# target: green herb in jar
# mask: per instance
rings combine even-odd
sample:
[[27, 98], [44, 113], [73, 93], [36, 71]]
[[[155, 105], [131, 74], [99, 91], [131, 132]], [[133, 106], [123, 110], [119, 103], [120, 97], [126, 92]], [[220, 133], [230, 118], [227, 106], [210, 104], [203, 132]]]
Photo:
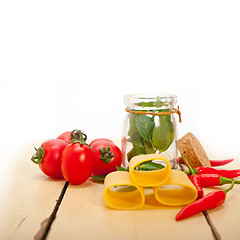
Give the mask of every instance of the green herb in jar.
[[[130, 119], [129, 123], [130, 123], [128, 134], [128, 141], [132, 143], [133, 147], [127, 154], [128, 160], [129, 162], [131, 158], [140, 154], [150, 154], [158, 152], [160, 153], [165, 151], [169, 148], [172, 143], [174, 139], [174, 126], [169, 115], [153, 115], [152, 117], [146, 116], [148, 115], [140, 114], [130, 113]], [[147, 104], [147, 107], [158, 107], [154, 112], [168, 112], [170, 109], [161, 109], [164, 103], [159, 99], [157, 99], [156, 102], [140, 103], [138, 104], [143, 107]]]

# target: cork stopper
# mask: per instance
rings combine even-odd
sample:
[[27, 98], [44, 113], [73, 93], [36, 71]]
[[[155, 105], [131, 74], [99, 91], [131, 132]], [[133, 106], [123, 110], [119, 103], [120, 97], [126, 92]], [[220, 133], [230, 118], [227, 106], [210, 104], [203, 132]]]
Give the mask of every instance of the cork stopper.
[[209, 167], [211, 167], [211, 165], [207, 155], [205, 151], [200, 143], [196, 137], [190, 132], [189, 132], [177, 141], [179, 152], [180, 150], [180, 154], [184, 156], [188, 161], [192, 168], [193, 167], [194, 168], [198, 166]]

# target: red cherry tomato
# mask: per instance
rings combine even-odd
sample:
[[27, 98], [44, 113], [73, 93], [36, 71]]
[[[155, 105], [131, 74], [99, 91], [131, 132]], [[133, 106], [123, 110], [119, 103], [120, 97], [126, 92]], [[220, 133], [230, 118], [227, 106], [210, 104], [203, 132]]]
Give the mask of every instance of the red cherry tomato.
[[93, 153], [89, 146], [85, 144], [75, 143], [71, 143], [73, 144], [68, 144], [66, 148], [64, 149], [62, 157], [62, 162], [61, 167], [63, 175], [65, 179], [65, 180], [74, 185], [77, 185], [85, 182], [91, 176], [93, 169], [94, 160], [93, 157]]
[[98, 138], [93, 140], [90, 142], [90, 146], [91, 145], [96, 142], [100, 142], [105, 141], [109, 142], [114, 143], [112, 140], [105, 138]]
[[96, 141], [90, 144], [92, 147], [93, 152], [94, 156], [94, 163], [93, 174], [96, 175], [105, 175], [109, 173], [117, 170], [116, 166], [120, 167], [122, 163], [122, 155], [120, 149], [111, 141], [112, 142], [108, 141], [101, 140], [103, 141]]
[[71, 131], [67, 131], [63, 133], [58, 136], [57, 139], [60, 139], [66, 141], [68, 144], [71, 139], [72, 141], [71, 135]]
[[62, 154], [64, 150], [68, 143], [64, 141], [59, 139], [52, 139], [45, 141], [37, 150], [35, 147], [36, 153], [32, 156], [31, 160], [35, 163], [40, 165], [39, 166], [43, 173], [50, 177], [55, 178], [63, 178], [62, 172], [61, 169], [61, 162]]

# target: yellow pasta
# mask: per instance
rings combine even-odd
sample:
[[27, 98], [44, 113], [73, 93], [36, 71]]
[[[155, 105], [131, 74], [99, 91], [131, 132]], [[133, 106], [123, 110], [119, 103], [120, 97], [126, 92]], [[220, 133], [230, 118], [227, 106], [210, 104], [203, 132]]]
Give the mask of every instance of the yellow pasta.
[[164, 183], [164, 185], [156, 186], [158, 187], [153, 187], [153, 190], [156, 200], [161, 203], [168, 206], [180, 206], [189, 204], [196, 200], [197, 196], [197, 191], [195, 187], [184, 172], [176, 170], [172, 170], [171, 175], [167, 182]]
[[[195, 187], [184, 172], [177, 170], [172, 170], [169, 161], [161, 154], [149, 154], [147, 155], [140, 155], [132, 158], [129, 164], [129, 172], [123, 171], [118, 171], [110, 173], [105, 177], [104, 186], [104, 199], [108, 207], [115, 209], [144, 209], [145, 199], [147, 197], [146, 205], [152, 204], [155, 207], [160, 207], [162, 204], [166, 206], [180, 206], [189, 204], [196, 200], [197, 196], [197, 191]], [[152, 160], [160, 160], [164, 163], [165, 167], [159, 170], [145, 171], [138, 171], [137, 168], [140, 164]], [[148, 190], [148, 193], [145, 197], [145, 190]], [[151, 188], [153, 193], [148, 194]], [[146, 189], [143, 187], [149, 187]]]
[[[161, 154], [149, 154], [145, 155], [139, 155], [135, 157], [133, 157], [129, 163], [129, 168], [130, 176], [133, 182], [140, 186], [147, 187], [159, 186], [159, 185], [163, 184], [167, 181], [170, 176], [171, 170], [171, 166], [169, 162], [165, 156]], [[160, 160], [164, 162], [165, 166], [164, 168], [158, 170], [146, 171], [141, 171], [135, 170], [135, 167], [144, 162], [150, 161], [152, 160]]]
[[118, 172], [113, 172], [107, 175], [104, 182], [105, 189], [104, 192], [104, 199], [106, 203], [110, 208], [117, 209], [137, 209], [141, 208], [144, 204], [145, 200], [144, 188], [133, 183], [131, 179], [130, 178], [129, 172], [121, 171], [116, 171]]

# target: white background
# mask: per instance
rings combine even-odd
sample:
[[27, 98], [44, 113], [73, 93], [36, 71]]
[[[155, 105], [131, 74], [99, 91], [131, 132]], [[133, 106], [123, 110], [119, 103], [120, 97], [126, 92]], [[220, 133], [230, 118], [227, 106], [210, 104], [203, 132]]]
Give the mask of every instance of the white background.
[[53, 138], [65, 131], [77, 128], [87, 131], [89, 138], [104, 137], [115, 139], [121, 138], [124, 115], [123, 95], [134, 93], [172, 93], [177, 94], [183, 122], [178, 125], [179, 138], [190, 131], [196, 135], [202, 143], [210, 157], [224, 158], [240, 156], [239, 138], [240, 128], [239, 90], [240, 68], [240, 1], [183, 1], [114, 1], [92, 0], [80, 1], [43, 1], [13, 1], [0, 1], [0, 109], [1, 113], [0, 124], [1, 141], [11, 145], [11, 141], [25, 142]]

